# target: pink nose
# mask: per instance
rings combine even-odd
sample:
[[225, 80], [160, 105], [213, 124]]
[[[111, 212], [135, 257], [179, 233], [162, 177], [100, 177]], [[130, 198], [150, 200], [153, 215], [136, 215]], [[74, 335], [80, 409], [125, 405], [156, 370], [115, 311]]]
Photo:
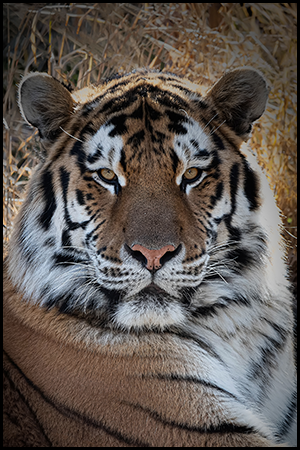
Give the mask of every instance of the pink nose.
[[143, 246], [138, 244], [135, 244], [132, 248], [133, 251], [138, 251], [142, 253], [145, 257], [147, 261], [146, 269], [150, 270], [154, 270], [153, 269], [157, 270], [161, 267], [160, 260], [163, 255], [167, 252], [171, 252], [175, 250], [175, 248], [173, 245], [169, 245], [165, 246], [160, 249], [156, 250], [150, 250]]

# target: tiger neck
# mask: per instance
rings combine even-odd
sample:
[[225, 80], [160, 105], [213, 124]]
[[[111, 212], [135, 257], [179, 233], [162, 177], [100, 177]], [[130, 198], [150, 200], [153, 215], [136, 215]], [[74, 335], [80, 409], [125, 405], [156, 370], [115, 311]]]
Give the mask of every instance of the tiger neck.
[[[59, 314], [56, 310], [46, 311], [39, 307], [25, 302], [9, 282], [5, 282], [4, 307], [4, 349], [19, 370], [42, 394], [44, 398], [52, 399], [73, 411], [82, 411], [96, 420], [103, 419], [107, 420], [113, 405], [119, 410], [125, 410], [128, 405], [135, 405], [137, 409], [156, 411], [158, 415], [162, 410], [170, 421], [175, 413], [186, 423], [194, 423], [195, 416], [199, 415], [199, 400], [206, 403], [206, 410], [218, 408], [215, 399], [204, 386], [180, 380], [180, 376], [189, 374], [189, 370], [196, 366], [197, 355], [191, 350], [187, 358], [183, 356], [185, 352], [176, 340], [155, 336], [140, 338], [129, 336], [127, 340], [120, 336], [111, 334], [101, 335], [88, 329], [88, 325], [77, 318]], [[169, 390], [170, 374], [179, 380], [172, 380], [172, 397]], [[220, 409], [220, 420], [224, 419], [222, 409]]]

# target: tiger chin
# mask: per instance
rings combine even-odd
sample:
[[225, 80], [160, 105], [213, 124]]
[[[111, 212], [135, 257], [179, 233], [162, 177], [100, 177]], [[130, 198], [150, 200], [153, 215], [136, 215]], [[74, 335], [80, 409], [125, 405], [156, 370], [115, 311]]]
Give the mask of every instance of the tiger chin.
[[114, 77], [80, 91], [71, 92], [55, 79], [45, 73], [30, 73], [19, 84], [19, 106], [24, 120], [39, 131], [42, 158], [30, 180], [24, 202], [15, 221], [4, 272], [4, 443], [8, 446], [121, 446], [257, 447], [279, 445], [296, 446], [296, 378], [293, 333], [292, 297], [287, 279], [279, 213], [266, 178], [256, 161], [248, 142], [253, 124], [265, 111], [269, 89], [263, 76], [253, 68], [241, 68], [227, 73], [203, 94], [203, 88], [173, 74], [142, 69]]

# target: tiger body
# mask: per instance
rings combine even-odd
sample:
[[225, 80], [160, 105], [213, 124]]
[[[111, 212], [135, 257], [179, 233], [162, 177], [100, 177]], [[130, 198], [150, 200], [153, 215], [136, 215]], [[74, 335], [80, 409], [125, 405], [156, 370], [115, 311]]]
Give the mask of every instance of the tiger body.
[[89, 87], [87, 99], [81, 103], [55, 80], [44, 74], [32, 74], [24, 78], [20, 86], [20, 106], [24, 118], [39, 129], [46, 155], [30, 181], [26, 198], [16, 221], [8, 255], [5, 308], [5, 347], [10, 375], [28, 395], [23, 394], [47, 438], [44, 445], [71, 446], [268, 446], [283, 442], [293, 446], [296, 421], [292, 302], [282, 257], [279, 214], [267, 182], [246, 143], [253, 123], [263, 113], [267, 98], [267, 87], [262, 76], [250, 68], [227, 73], [203, 98], [199, 87], [171, 74], [141, 70], [109, 80], [98, 87]]

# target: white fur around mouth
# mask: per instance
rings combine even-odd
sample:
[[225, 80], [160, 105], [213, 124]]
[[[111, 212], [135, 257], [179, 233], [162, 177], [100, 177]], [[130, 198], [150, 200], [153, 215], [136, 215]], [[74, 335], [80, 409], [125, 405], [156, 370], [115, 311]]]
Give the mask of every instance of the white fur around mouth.
[[122, 329], [126, 329], [157, 328], [161, 331], [172, 325], [180, 325], [186, 320], [184, 309], [179, 302], [164, 300], [162, 296], [161, 300], [150, 294], [146, 294], [125, 302], [119, 305], [113, 318], [113, 322]]

